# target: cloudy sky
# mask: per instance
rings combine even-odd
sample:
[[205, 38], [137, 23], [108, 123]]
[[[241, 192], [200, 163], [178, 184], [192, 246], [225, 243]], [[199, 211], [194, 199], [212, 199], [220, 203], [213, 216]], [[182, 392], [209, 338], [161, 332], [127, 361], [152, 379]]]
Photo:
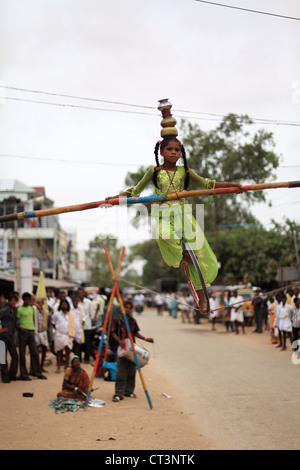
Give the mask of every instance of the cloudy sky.
[[[274, 133], [275, 151], [282, 156], [276, 181], [300, 180], [300, 68], [299, 55], [300, 21], [283, 17], [300, 18], [300, 0], [219, 0], [224, 4], [272, 14], [265, 14], [224, 7], [193, 0], [0, 0], [0, 130], [0, 179], [17, 179], [30, 186], [45, 186], [47, 196], [53, 200], [55, 207], [99, 200], [124, 190], [124, 180], [128, 171], [134, 171], [141, 165], [153, 165], [153, 148], [160, 135], [160, 114], [157, 110], [157, 100], [168, 97], [173, 104], [174, 118], [186, 117], [206, 130], [216, 127], [222, 116], [230, 112], [247, 114], [251, 117], [266, 122], [254, 124], [253, 129], [264, 128]], [[129, 215], [124, 207], [66, 214], [60, 217], [63, 228], [77, 230], [78, 249], [84, 249], [97, 233], [116, 233], [121, 245], [147, 238], [147, 230], [134, 234], [128, 225]], [[255, 213], [262, 223], [269, 224], [272, 218], [281, 223], [286, 215], [299, 223], [299, 189], [267, 190], [267, 197], [273, 201], [272, 209], [262, 204], [255, 207]]]

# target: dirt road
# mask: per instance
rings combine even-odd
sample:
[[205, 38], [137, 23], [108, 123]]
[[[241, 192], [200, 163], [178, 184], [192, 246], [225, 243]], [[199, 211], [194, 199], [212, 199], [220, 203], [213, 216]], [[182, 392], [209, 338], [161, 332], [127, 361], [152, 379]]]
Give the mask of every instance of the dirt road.
[[[267, 331], [260, 335], [252, 333], [252, 328], [247, 328], [245, 335], [225, 332], [224, 326], [218, 323], [216, 331], [212, 331], [209, 323], [205, 320], [200, 325], [182, 324], [180, 319], [174, 319], [165, 314], [157, 317], [155, 309], [149, 309], [136, 317], [142, 333], [155, 338], [155, 344], [144, 343], [151, 353], [150, 363], [143, 368], [142, 372], [153, 406], [151, 411], [138, 374], [136, 385], [137, 400], [129, 398], [115, 404], [111, 400], [115, 384], [95, 378], [93, 397], [105, 400], [104, 408], [89, 408], [72, 413], [57, 414], [47, 406], [61, 388], [63, 376], [55, 373], [55, 361], [48, 368], [47, 381], [34, 379], [30, 382], [0, 383], [1, 416], [0, 429], [0, 449], [57, 449], [132, 450], [163, 450], [256, 449], [299, 449], [298, 427], [299, 421], [297, 404], [300, 397], [299, 366], [291, 363], [292, 350], [281, 351], [269, 343], [269, 335]], [[25, 391], [35, 393], [32, 398], [22, 397]], [[91, 376], [93, 365], [83, 366]]]

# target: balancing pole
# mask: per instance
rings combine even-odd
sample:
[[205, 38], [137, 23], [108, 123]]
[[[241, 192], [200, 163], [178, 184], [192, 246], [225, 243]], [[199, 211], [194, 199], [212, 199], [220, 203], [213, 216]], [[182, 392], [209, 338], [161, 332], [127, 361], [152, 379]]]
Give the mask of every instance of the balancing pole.
[[112, 309], [113, 300], [118, 288], [117, 289], [118, 279], [120, 273], [125, 251], [125, 247], [123, 247], [118, 267], [117, 273], [117, 277], [114, 281], [114, 283], [110, 298], [108, 305], [104, 323], [100, 342], [98, 348], [96, 359], [93, 371], [91, 377], [88, 390], [85, 406], [87, 406], [90, 397], [95, 376], [98, 367], [103, 346], [104, 342], [105, 332], [106, 334], [108, 320]]
[[[132, 334], [130, 328], [129, 323], [127, 319], [124, 307], [122, 298], [119, 291], [117, 284], [116, 286], [117, 296], [121, 309], [126, 328], [128, 336], [130, 340], [131, 345], [135, 360], [139, 374], [142, 385], [150, 408], [151, 410], [153, 407], [143, 376], [139, 362], [136, 352]], [[106, 248], [105, 249], [105, 250], [107, 258], [113, 278], [114, 278], [114, 272], [110, 258], [109, 254]]]
[[292, 181], [290, 182], [282, 182], [266, 183], [247, 185], [243, 186], [242, 189], [234, 187], [211, 189], [185, 191], [163, 195], [144, 197], [121, 197], [109, 200], [109, 203], [105, 200], [94, 202], [73, 205], [56, 208], [44, 209], [40, 210], [23, 212], [0, 216], [0, 224], [3, 223], [16, 220], [22, 220], [28, 218], [32, 218], [41, 217], [91, 209], [102, 207], [109, 207], [115, 205], [129, 205], [139, 203], [161, 202], [179, 199], [189, 197], [196, 197], [209, 196], [238, 193], [256, 190], [274, 189], [281, 188], [295, 188], [300, 187], [300, 181]]

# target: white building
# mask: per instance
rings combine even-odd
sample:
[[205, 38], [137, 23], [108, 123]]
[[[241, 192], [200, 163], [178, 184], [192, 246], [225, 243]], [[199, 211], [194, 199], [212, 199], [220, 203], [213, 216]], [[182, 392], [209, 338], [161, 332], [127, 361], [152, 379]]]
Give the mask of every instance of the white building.
[[[71, 280], [71, 273], [76, 267], [76, 248], [75, 243], [76, 237], [71, 233], [66, 232], [60, 225], [58, 216], [49, 216], [8, 222], [0, 225], [0, 271], [13, 273], [16, 268], [16, 256], [23, 257], [32, 257], [33, 265], [33, 275], [38, 275], [40, 271], [43, 271], [45, 278]], [[0, 180], [0, 215], [45, 209], [54, 207], [54, 201], [47, 197], [44, 187], [31, 187], [17, 180]]]

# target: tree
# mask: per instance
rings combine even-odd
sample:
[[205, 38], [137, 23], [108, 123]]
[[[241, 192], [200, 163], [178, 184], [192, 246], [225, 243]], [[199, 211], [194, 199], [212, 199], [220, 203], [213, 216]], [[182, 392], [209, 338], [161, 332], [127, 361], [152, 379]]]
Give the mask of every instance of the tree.
[[[108, 262], [104, 248], [106, 247], [109, 253], [114, 271], [116, 273], [120, 258], [122, 249], [117, 246], [117, 240], [112, 237], [110, 238], [105, 238], [99, 235], [89, 242], [89, 248], [85, 253], [89, 268], [92, 274], [92, 283], [97, 286], [112, 287], [112, 277]], [[121, 272], [127, 268], [128, 262], [125, 254]]]
[[[264, 130], [259, 130], [250, 136], [249, 127], [253, 123], [248, 116], [240, 116], [233, 114], [228, 114], [216, 129], [206, 132], [202, 130], [196, 125], [182, 121], [183, 141], [189, 160], [189, 167], [193, 169], [203, 177], [225, 182], [238, 182], [242, 184], [248, 184], [264, 182], [275, 178], [274, 170], [279, 166], [279, 156], [273, 152], [274, 145], [273, 134]], [[266, 201], [264, 191], [251, 191], [240, 196], [234, 195], [215, 196], [210, 199], [209, 204], [205, 204], [205, 230], [216, 232], [214, 247], [217, 255], [219, 251], [218, 242], [218, 226], [224, 224], [243, 224], [258, 223], [249, 208], [253, 202]], [[199, 203], [199, 198], [193, 200], [193, 204]]]
[[156, 240], [151, 239], [145, 242], [137, 244], [131, 247], [131, 250], [129, 258], [131, 261], [137, 258], [144, 259], [146, 260], [146, 262], [143, 269], [142, 282], [145, 285], [153, 285], [156, 279], [167, 277], [171, 277], [176, 278], [182, 281], [182, 282], [186, 282], [185, 274], [181, 268], [177, 269], [167, 265], [164, 261], [160, 253]]
[[218, 277], [222, 282], [230, 284], [240, 282], [250, 282], [254, 285], [265, 286], [275, 281], [278, 267], [292, 266], [296, 266], [297, 261], [294, 248], [293, 239], [293, 235], [290, 229], [291, 225], [300, 233], [299, 226], [288, 220], [285, 225], [280, 225], [276, 224], [274, 228], [270, 230], [266, 230], [262, 226], [227, 229], [221, 230], [220, 235], [220, 260], [221, 266]]

